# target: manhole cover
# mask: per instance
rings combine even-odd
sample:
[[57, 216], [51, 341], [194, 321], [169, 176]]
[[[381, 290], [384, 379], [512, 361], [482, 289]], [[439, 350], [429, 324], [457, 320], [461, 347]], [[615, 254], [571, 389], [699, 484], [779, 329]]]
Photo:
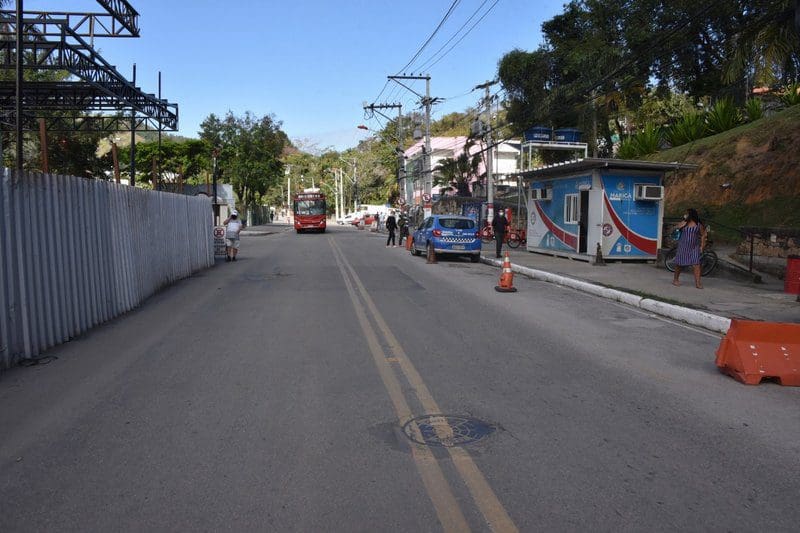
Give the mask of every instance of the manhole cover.
[[450, 447], [466, 445], [472, 443], [492, 434], [496, 430], [495, 426], [473, 418], [454, 415], [440, 415], [426, 415], [414, 418], [406, 423], [403, 427], [403, 432], [411, 441], [424, 445]]

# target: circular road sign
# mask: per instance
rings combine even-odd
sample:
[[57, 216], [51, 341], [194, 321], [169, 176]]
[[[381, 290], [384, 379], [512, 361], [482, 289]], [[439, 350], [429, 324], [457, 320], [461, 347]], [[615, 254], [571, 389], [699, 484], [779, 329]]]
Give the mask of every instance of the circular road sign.
[[422, 196], [423, 201], [426, 202], [430, 202], [432, 199], [431, 195], [428, 193], [424, 193]]
[[225, 229], [222, 227], [216, 227], [214, 228], [214, 232], [213, 234], [215, 238], [220, 238], [224, 237], [225, 233]]

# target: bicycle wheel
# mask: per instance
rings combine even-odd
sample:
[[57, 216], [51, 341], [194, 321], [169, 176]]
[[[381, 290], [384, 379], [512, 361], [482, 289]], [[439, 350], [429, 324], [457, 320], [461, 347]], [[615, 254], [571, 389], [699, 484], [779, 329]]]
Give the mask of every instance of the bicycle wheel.
[[666, 269], [671, 272], [675, 272], [675, 258], [677, 253], [677, 249], [673, 248], [665, 252], [664, 257], [664, 264]]
[[701, 256], [701, 276], [705, 276], [711, 273], [716, 267], [718, 262], [718, 258], [717, 254], [713, 251], [705, 251]]
[[508, 237], [507, 243], [509, 247], [515, 249], [520, 245], [521, 241], [519, 234], [515, 233], [510, 233]]

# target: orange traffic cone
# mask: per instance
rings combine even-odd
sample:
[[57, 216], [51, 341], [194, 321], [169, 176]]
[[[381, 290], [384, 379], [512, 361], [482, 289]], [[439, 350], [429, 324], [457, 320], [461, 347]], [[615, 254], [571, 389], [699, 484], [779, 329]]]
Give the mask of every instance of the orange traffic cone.
[[502, 272], [499, 281], [499, 285], [494, 287], [497, 292], [515, 292], [518, 290], [513, 285], [513, 274], [509, 254], [510, 253], [506, 252], [502, 269]]
[[428, 246], [427, 260], [427, 264], [434, 264], [438, 263], [435, 251], [432, 245]]

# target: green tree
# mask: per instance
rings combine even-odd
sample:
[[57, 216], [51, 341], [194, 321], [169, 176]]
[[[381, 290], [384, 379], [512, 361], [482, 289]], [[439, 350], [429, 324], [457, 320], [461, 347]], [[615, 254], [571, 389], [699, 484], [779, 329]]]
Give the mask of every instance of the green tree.
[[220, 150], [218, 165], [223, 179], [231, 184], [241, 204], [245, 207], [258, 205], [262, 198], [271, 187], [279, 183], [283, 176], [283, 165], [281, 158], [284, 148], [290, 144], [286, 135], [280, 128], [280, 123], [272, 116], [259, 117], [249, 112], [240, 117], [228, 112], [223, 120], [212, 114], [202, 122], [200, 136], [208, 150], [215, 148]]
[[731, 82], [743, 76], [749, 77], [754, 85], [770, 85], [783, 81], [796, 80], [800, 69], [800, 16], [796, 12], [799, 4], [794, 0], [778, 0], [771, 2], [743, 2], [745, 6], [740, 29], [733, 37], [733, 52], [725, 70], [725, 80]]

